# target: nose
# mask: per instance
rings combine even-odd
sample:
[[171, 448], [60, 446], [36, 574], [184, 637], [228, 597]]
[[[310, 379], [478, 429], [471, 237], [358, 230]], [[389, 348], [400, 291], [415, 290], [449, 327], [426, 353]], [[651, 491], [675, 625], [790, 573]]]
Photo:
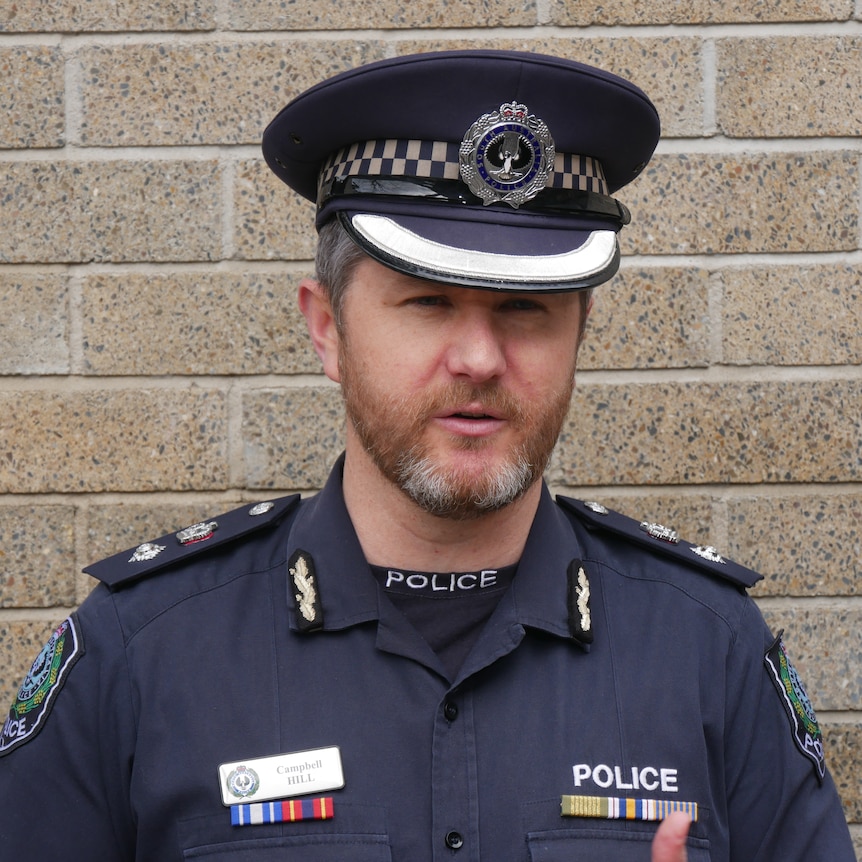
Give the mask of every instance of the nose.
[[502, 376], [507, 366], [506, 354], [502, 333], [498, 331], [487, 313], [478, 311], [464, 316], [452, 332], [447, 354], [447, 367], [451, 375], [477, 383], [485, 382]]

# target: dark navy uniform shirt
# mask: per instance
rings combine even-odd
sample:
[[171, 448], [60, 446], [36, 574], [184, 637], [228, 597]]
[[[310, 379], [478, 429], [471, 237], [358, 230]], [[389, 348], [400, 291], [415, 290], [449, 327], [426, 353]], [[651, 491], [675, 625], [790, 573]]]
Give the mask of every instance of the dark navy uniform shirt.
[[[789, 703], [771, 679], [765, 654], [776, 656], [775, 640], [741, 585], [741, 568], [701, 559], [684, 543], [674, 546], [572, 501], [560, 505], [544, 494], [516, 575], [456, 677], [450, 680], [438, 658], [372, 578], [347, 514], [336, 469], [323, 493], [305, 502], [287, 498], [256, 520], [245, 506], [182, 547], [171, 536], [91, 568], [103, 582], [52, 639], [55, 649], [36, 662], [5, 727], [0, 765], [0, 846], [3, 860], [274, 862], [278, 860], [380, 862], [649, 861], [654, 820], [562, 816], [563, 796], [697, 803], [688, 849], [690, 862], [853, 862], [853, 851], [833, 782], [795, 740]], [[331, 799], [332, 818], [235, 826], [224, 800], [220, 764], [255, 764], [268, 756], [332, 748], [339, 748], [344, 787], [316, 795]], [[301, 551], [317, 588], [304, 594], [288, 570]], [[311, 624], [300, 605], [312, 605]]]

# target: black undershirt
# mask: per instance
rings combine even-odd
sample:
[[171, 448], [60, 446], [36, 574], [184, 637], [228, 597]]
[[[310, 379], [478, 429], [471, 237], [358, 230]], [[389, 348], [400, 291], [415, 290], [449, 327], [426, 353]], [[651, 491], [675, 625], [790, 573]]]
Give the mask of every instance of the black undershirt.
[[485, 624], [514, 578], [517, 565], [497, 569], [460, 573], [429, 573], [375, 566], [371, 566], [372, 572], [388, 597], [422, 636], [440, 659], [452, 680], [458, 672]]

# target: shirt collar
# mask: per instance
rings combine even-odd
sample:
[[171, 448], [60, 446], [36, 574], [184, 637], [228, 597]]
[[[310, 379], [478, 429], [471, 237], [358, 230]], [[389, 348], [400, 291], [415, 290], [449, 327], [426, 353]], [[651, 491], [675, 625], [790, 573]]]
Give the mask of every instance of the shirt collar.
[[[302, 550], [312, 558], [318, 582], [320, 603], [323, 609], [323, 630], [337, 630], [379, 618], [377, 586], [368, 566], [345, 505], [342, 488], [343, 455], [334, 467], [324, 487], [318, 494], [302, 503], [300, 511], [293, 523], [288, 540], [287, 557], [291, 559], [296, 551]], [[553, 501], [547, 487], [543, 484], [538, 508], [529, 534], [508, 601], [503, 600], [509, 623], [543, 630], [555, 635], [569, 638], [567, 569], [572, 560], [582, 556], [574, 533], [565, 515]]]

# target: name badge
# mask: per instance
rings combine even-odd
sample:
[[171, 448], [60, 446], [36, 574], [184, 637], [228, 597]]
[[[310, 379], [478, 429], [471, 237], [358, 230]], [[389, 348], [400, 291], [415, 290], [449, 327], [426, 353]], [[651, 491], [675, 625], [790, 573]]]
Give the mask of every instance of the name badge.
[[229, 806], [248, 801], [265, 801], [328, 791], [343, 788], [344, 781], [340, 750], [337, 746], [327, 747], [219, 765], [219, 779], [223, 804]]

